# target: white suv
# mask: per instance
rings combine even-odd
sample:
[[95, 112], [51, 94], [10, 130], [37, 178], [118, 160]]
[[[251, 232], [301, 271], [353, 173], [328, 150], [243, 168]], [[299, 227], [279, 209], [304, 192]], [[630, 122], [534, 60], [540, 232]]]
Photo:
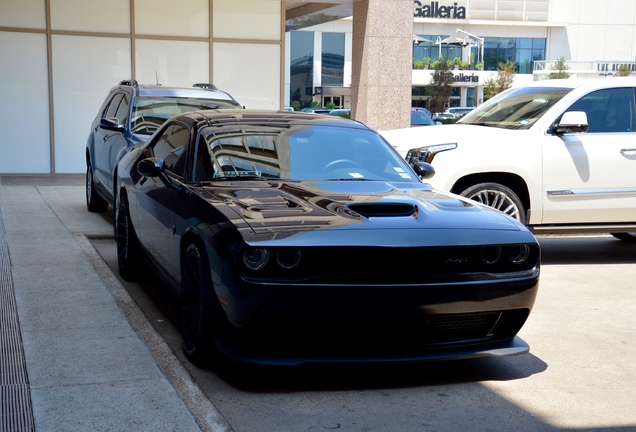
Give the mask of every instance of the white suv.
[[454, 124], [431, 128], [411, 128], [380, 132], [411, 164], [420, 161], [431, 163], [437, 172], [429, 181], [434, 187], [461, 195], [499, 209], [526, 224], [536, 233], [609, 233], [622, 240], [636, 242], [636, 115], [635, 102], [636, 80], [631, 78], [606, 78], [585, 80], [574, 79], [539, 81], [527, 86], [511, 88], [481, 105]]

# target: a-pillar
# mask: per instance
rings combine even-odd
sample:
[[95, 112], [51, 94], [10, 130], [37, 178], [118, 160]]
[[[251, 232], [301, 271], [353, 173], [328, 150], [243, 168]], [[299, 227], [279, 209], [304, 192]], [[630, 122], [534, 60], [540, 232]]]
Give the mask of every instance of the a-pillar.
[[361, 0], [354, 2], [353, 15], [352, 50], [352, 118], [367, 124], [379, 130], [410, 127], [410, 115], [412, 79], [413, 0]]

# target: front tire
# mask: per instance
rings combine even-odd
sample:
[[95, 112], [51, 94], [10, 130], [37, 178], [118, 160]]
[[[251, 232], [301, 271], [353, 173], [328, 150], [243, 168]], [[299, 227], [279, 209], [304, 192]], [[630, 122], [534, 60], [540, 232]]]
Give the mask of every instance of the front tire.
[[120, 193], [116, 201], [115, 216], [115, 237], [117, 249], [118, 266], [120, 275], [125, 279], [131, 281], [135, 279], [138, 273], [141, 261], [140, 256], [140, 250], [138, 240], [132, 224], [126, 194]]
[[181, 297], [181, 325], [184, 353], [190, 362], [198, 366], [207, 366], [213, 361], [216, 353], [215, 344], [218, 338], [220, 314], [223, 313], [218, 303], [214, 297], [214, 293], [208, 260], [202, 248], [196, 242], [187, 246], [182, 260]]
[[511, 189], [503, 185], [496, 183], [481, 183], [472, 186], [461, 192], [460, 195], [496, 209], [516, 219], [521, 223], [526, 224], [526, 211], [521, 201], [515, 192]]
[[93, 172], [91, 163], [87, 160], [86, 181], [86, 200], [88, 211], [100, 213], [105, 212], [108, 208], [108, 202], [101, 197], [96, 190], [93, 177]]

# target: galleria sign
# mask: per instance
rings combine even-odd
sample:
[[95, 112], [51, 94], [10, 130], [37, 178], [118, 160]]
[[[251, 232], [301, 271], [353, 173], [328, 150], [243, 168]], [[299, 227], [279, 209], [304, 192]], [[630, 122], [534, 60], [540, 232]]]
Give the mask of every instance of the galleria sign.
[[423, 5], [420, 1], [416, 0], [414, 2], [414, 18], [439, 18], [462, 19], [466, 19], [466, 8], [462, 6], [457, 6], [457, 1], [451, 6], [440, 6], [439, 2], [434, 1], [429, 4]]

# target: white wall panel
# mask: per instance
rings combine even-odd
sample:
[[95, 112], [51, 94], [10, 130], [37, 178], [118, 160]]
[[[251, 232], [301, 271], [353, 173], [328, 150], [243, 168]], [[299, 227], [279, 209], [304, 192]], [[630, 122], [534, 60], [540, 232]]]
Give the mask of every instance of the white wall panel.
[[209, 0], [189, 0], [185, 1], [163, 0], [135, 0], [135, 33], [141, 35], [153, 35], [195, 37], [209, 37]]
[[0, 32], [0, 52], [3, 56], [0, 65], [0, 117], [0, 173], [20, 174], [25, 173], [50, 173], [50, 150], [49, 105], [47, 70], [46, 39], [45, 35], [20, 33]]
[[80, 173], [85, 171], [85, 147], [91, 124], [109, 90], [121, 80], [131, 78], [131, 62], [130, 41], [125, 39], [54, 35], [52, 39], [53, 77], [55, 121], [55, 172], [60, 173]]
[[240, 39], [275, 40], [281, 40], [281, 0], [213, 0], [213, 37], [217, 38]]
[[109, 0], [105, 2], [101, 0], [50, 0], [51, 6], [51, 26], [53, 30], [117, 33], [130, 34], [130, 5], [129, 0]]
[[210, 81], [209, 74], [209, 44], [205, 42], [171, 41], [147, 40], [139, 39], [136, 44], [136, 56], [135, 60], [137, 80], [141, 83], [152, 84], [158, 83], [168, 86], [180, 86], [191, 87], [194, 83], [201, 82], [206, 83]]
[[248, 109], [280, 109], [280, 79], [281, 75], [280, 64], [281, 49], [279, 45], [257, 44], [215, 43], [213, 48], [214, 62], [214, 83], [220, 88], [227, 91]]
[[0, 11], [0, 26], [9, 27], [23, 28], [46, 29], [46, 23], [45, 0], [1, 0]]

